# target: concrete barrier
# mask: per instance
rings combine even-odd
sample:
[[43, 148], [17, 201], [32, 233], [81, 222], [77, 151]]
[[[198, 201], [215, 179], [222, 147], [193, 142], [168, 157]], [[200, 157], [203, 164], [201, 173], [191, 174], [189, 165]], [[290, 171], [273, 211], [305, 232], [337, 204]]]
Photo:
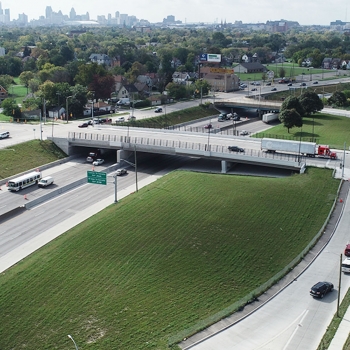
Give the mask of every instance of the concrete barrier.
[[72, 160], [78, 156], [70, 156], [47, 164], [41, 165], [37, 167], [32, 169], [28, 169], [27, 171], [17, 174], [14, 175], [10, 177], [6, 178], [0, 180], [0, 186], [1, 186], [5, 185], [8, 181], [12, 179], [26, 174], [39, 168], [41, 172], [42, 171], [51, 168], [57, 165], [63, 164]]
[[21, 207], [17, 207], [1, 215], [0, 216], [0, 224], [16, 216], [21, 214], [22, 213], [26, 210], [25, 206], [19, 206]]

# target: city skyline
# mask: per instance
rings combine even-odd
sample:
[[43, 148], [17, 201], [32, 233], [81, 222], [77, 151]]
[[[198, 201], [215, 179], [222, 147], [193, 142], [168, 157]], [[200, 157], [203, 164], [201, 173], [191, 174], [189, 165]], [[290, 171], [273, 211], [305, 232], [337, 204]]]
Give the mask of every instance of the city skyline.
[[84, 15], [88, 12], [90, 20], [96, 20], [99, 15], [107, 18], [109, 13], [113, 18], [116, 12], [146, 20], [152, 23], [162, 22], [164, 18], [170, 15], [174, 16], [176, 20], [185, 23], [213, 23], [242, 21], [244, 23], [265, 23], [270, 20], [274, 21], [283, 19], [298, 22], [302, 25], [329, 25], [331, 21], [339, 20], [347, 22], [347, 4], [345, 0], [334, 0], [331, 6], [326, 1], [316, 4], [298, 0], [280, 0], [277, 5], [274, 1], [260, 0], [252, 0], [248, 1], [240, 0], [233, 2], [229, 0], [179, 0], [175, 2], [171, 0], [164, 0], [155, 4], [139, 0], [118, 4], [113, 0], [104, 0], [103, 6], [99, 3], [80, 0], [62, 0], [58, 3], [51, 0], [36, 0], [34, 7], [32, 2], [21, 0], [1, 0], [2, 10], [10, 9], [10, 20], [17, 20], [22, 13], [28, 16], [28, 21], [37, 20], [41, 16], [45, 17], [46, 6], [51, 6], [53, 12], [61, 11], [63, 15], [68, 15], [73, 7], [77, 15]]

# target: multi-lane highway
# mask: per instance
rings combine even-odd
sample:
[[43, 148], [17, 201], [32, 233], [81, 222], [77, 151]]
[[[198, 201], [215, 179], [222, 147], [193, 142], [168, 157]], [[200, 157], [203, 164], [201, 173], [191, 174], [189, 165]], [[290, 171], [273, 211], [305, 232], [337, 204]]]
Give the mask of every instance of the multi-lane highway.
[[[336, 286], [339, 263], [339, 254], [342, 250], [345, 242], [349, 240], [348, 231], [350, 216], [349, 204], [347, 202], [343, 218], [332, 241], [306, 272], [274, 299], [252, 315], [236, 325], [193, 347], [198, 350], [237, 349], [283, 349], [314, 350], [335, 312], [337, 290], [321, 300], [314, 300], [308, 294], [310, 286], [320, 280], [331, 280]], [[0, 262], [13, 253], [21, 259], [23, 255], [17, 253], [20, 249], [56, 227], [64, 232], [66, 220], [74, 221], [77, 225], [81, 213], [92, 207], [99, 208], [99, 203], [105, 203], [106, 198], [114, 198], [115, 192], [113, 173], [108, 176], [106, 186], [86, 184], [69, 191], [2, 223], [0, 235]], [[83, 159], [77, 160], [43, 171], [44, 175], [51, 175], [55, 178], [55, 188], [63, 186], [73, 180], [86, 175], [86, 171], [91, 169], [91, 165], [85, 163]], [[162, 161], [158, 158], [138, 166], [138, 181], [142, 182], [152, 174], [159, 172], [162, 174], [183, 165], [186, 160], [175, 157], [160, 156]], [[39, 126], [6, 124], [0, 126], [1, 130], [5, 128], [11, 132], [11, 138], [0, 140], [0, 148], [35, 138], [38, 138]], [[77, 122], [66, 124], [42, 125], [43, 138], [54, 136], [67, 137], [69, 131], [78, 131]], [[15, 193], [0, 191], [0, 210], [6, 210], [6, 206], [16, 205], [24, 202], [23, 192]], [[133, 193], [135, 189], [135, 175], [133, 167], [128, 167], [129, 174], [123, 177], [118, 177], [118, 193], [126, 189]], [[45, 189], [33, 187], [26, 190], [28, 201], [49, 191], [53, 191], [54, 187]], [[259, 143], [241, 136], [234, 141], [250, 148], [260, 148]], [[344, 278], [343, 282], [342, 297], [350, 284], [350, 279]], [[251, 131], [259, 130], [260, 125], [248, 124], [244, 128]], [[138, 118], [146, 117], [154, 111], [133, 111], [140, 114]], [[231, 143], [233, 141], [218, 135], [216, 141]], [[108, 127], [101, 129], [94, 127], [93, 132], [107, 132]], [[130, 129], [118, 128], [118, 133], [134, 132]], [[178, 137], [189, 138], [187, 134]], [[113, 127], [109, 132], [115, 132]]]

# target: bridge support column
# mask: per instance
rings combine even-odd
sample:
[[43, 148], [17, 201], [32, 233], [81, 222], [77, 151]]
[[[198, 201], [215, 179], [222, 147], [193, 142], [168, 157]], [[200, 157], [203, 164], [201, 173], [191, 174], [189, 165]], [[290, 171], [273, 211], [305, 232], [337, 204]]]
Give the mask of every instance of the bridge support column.
[[221, 161], [221, 173], [225, 173], [223, 174], [227, 173], [228, 166], [228, 162], [226, 161]]

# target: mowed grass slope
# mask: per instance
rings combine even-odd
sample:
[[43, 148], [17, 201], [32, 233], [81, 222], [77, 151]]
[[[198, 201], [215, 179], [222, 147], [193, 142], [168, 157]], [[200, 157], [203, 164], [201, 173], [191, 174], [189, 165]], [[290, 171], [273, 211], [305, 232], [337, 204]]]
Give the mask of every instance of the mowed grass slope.
[[0, 149], [0, 180], [14, 175], [40, 166], [66, 157], [62, 150], [58, 148], [55, 144], [48, 140], [42, 141], [38, 140], [34, 140], [10, 146], [5, 149]]
[[303, 141], [310, 141], [314, 136], [319, 144], [327, 144], [332, 148], [343, 149], [345, 141], [348, 146], [350, 143], [350, 118], [334, 115], [319, 113], [315, 113], [313, 121], [313, 117], [303, 117], [303, 124], [302, 128], [293, 127], [287, 134], [287, 128], [280, 124], [267, 130], [266, 132], [254, 134], [254, 137], [290, 137], [299, 140], [301, 135]]
[[260, 178], [195, 173], [176, 171], [103, 211], [68, 232], [0, 276], [0, 349], [70, 349], [72, 345], [66, 334], [72, 334], [81, 349], [167, 349], [170, 337], [234, 303], [278, 272], [300, 252], [318, 231], [327, 216], [335, 198], [339, 181], [331, 178], [331, 170], [309, 168], [306, 174], [283, 178]]

